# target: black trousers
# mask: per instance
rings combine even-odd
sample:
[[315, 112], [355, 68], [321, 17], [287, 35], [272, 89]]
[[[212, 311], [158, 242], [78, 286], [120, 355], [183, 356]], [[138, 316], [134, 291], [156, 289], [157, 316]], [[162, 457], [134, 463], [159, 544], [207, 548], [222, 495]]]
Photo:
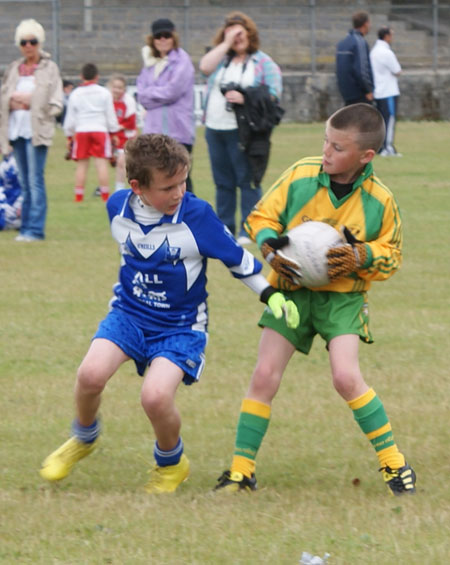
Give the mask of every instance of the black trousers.
[[[190, 174], [192, 170], [192, 157], [191, 159], [191, 163], [190, 170], [188, 176], [186, 180], [186, 190], [193, 193], [194, 192], [193, 188], [193, 184], [191, 179]], [[183, 142], [184, 147], [186, 148], [190, 155], [192, 155], [192, 151], [193, 145], [191, 144], [184, 144]]]

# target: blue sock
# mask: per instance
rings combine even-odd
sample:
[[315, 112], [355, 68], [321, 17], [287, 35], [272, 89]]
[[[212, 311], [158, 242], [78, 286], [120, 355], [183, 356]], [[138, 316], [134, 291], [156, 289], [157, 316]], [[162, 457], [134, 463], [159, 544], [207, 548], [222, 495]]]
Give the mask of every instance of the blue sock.
[[180, 436], [176, 446], [171, 450], [167, 451], [161, 450], [158, 445], [157, 441], [155, 441], [154, 453], [154, 457], [158, 466], [163, 467], [172, 465], [176, 465], [180, 460], [184, 447], [183, 443]]
[[100, 424], [97, 419], [89, 426], [82, 426], [76, 418], [72, 424], [72, 432], [75, 437], [80, 441], [87, 444], [93, 443], [98, 437], [100, 433]]

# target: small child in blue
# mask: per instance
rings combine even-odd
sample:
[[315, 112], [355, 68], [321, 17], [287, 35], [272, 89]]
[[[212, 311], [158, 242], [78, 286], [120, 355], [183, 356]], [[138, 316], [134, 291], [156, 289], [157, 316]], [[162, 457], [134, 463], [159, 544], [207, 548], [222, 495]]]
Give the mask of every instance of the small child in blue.
[[19, 229], [21, 224], [21, 212], [23, 197], [21, 193], [21, 186], [19, 180], [17, 164], [12, 153], [4, 156], [0, 164], [0, 230]]
[[109, 379], [126, 360], [134, 360], [138, 373], [144, 377], [140, 401], [152, 425], [156, 438], [154, 452], [156, 463], [145, 489], [150, 493], [173, 492], [189, 475], [189, 466], [180, 433], [181, 418], [175, 404], [176, 391], [181, 383], [190, 384], [198, 381], [205, 364], [204, 351], [207, 343], [208, 316], [206, 282], [207, 258], [220, 259], [234, 276], [259, 295], [279, 319], [284, 315], [288, 327], [298, 327], [299, 315], [294, 304], [269, 285], [261, 273], [262, 266], [256, 258], [240, 246], [216, 215], [209, 204], [186, 191], [186, 180], [189, 168], [189, 155], [183, 146], [166, 135], [153, 134], [139, 136], [127, 142], [125, 149], [127, 175], [131, 190], [119, 190], [108, 199], [107, 206], [113, 238], [117, 241], [121, 257], [119, 275], [108, 315], [102, 322], [78, 371], [75, 390], [76, 417], [73, 423], [73, 436], [45, 460], [40, 472], [42, 477], [53, 482], [67, 476], [75, 463], [92, 452], [97, 445], [100, 428], [97, 416], [102, 393]]

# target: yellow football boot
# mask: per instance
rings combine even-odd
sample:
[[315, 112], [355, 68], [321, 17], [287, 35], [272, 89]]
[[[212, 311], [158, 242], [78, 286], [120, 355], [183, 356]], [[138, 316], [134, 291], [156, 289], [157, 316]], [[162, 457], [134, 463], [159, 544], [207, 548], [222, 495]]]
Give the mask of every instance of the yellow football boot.
[[50, 481], [57, 481], [65, 478], [70, 472], [75, 463], [87, 456], [95, 449], [98, 443], [98, 439], [93, 442], [88, 444], [80, 441], [75, 437], [71, 437], [68, 441], [48, 456], [44, 461], [40, 470], [41, 477]]
[[178, 464], [162, 467], [155, 465], [150, 471], [150, 477], [145, 487], [146, 492], [151, 494], [162, 493], [167, 493], [174, 492], [180, 484], [188, 478], [190, 465], [186, 456], [183, 453]]

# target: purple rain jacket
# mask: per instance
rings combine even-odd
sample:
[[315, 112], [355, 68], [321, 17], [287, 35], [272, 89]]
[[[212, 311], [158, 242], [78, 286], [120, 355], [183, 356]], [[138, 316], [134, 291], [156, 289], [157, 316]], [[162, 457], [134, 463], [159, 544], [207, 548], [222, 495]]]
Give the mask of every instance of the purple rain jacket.
[[155, 80], [154, 74], [155, 66], [144, 66], [136, 81], [138, 100], [146, 111], [143, 128], [143, 134], [158, 133], [167, 135], [184, 144], [192, 145], [195, 137], [194, 94], [194, 82], [195, 70], [189, 55], [182, 48], [170, 50], [168, 57], [168, 63]]

